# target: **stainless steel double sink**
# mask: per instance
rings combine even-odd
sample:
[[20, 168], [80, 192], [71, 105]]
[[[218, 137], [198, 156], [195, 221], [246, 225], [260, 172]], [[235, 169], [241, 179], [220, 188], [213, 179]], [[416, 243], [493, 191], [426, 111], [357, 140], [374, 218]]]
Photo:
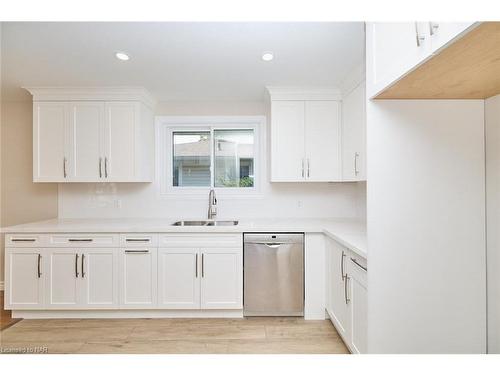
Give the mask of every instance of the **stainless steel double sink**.
[[239, 221], [235, 220], [189, 220], [185, 221], [178, 221], [173, 223], [172, 226], [234, 226], [238, 225]]

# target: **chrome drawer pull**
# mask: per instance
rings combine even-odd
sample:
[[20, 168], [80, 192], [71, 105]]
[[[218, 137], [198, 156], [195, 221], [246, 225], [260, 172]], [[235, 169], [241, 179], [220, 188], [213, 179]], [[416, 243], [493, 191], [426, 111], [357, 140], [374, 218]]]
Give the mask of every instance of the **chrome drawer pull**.
[[365, 271], [367, 271], [367, 267], [362, 266], [356, 259], [351, 257], [351, 261], [359, 267]]
[[127, 237], [126, 242], [148, 242], [151, 240], [149, 239], [144, 239], [134, 238], [136, 239], [132, 238], [128, 238]]
[[12, 242], [34, 242], [37, 240], [35, 239], [25, 238], [27, 239], [11, 239]]
[[144, 254], [149, 253], [149, 250], [125, 250], [125, 253], [140, 253]]
[[68, 239], [69, 242], [91, 242], [94, 240], [92, 239]]

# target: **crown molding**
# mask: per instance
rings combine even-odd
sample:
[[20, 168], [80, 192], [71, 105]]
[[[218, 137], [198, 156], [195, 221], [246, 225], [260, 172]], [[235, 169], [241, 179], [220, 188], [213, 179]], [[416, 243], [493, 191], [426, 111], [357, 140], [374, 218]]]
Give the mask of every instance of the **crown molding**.
[[38, 87], [31, 86], [27, 87], [22, 87], [32, 95], [34, 101], [139, 101], [151, 108], [155, 108], [156, 101], [152, 95], [145, 89], [141, 87]]
[[304, 87], [297, 87], [275, 86], [267, 86], [266, 88], [269, 93], [271, 100], [342, 100], [342, 95], [341, 90], [334, 88], [326, 88]]

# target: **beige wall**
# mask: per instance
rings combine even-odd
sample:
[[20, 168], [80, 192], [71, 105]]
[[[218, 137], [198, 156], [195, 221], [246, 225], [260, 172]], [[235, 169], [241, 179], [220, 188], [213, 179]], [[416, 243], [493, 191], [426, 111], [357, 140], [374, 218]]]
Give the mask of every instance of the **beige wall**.
[[[32, 180], [32, 101], [15, 102], [11, 101], [1, 101], [1, 153], [1, 172], [0, 176], [1, 206], [0, 222], [2, 226], [7, 226], [57, 217], [58, 204], [57, 199], [57, 184], [46, 184], [42, 183], [34, 184]], [[2, 235], [0, 253], [0, 281], [4, 280], [4, 269], [3, 265], [4, 255], [4, 243]]]

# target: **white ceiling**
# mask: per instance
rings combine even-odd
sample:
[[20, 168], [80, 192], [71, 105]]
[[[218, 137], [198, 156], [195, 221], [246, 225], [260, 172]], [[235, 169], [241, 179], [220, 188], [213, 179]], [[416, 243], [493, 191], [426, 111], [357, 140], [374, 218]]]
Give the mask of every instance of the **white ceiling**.
[[[24, 86], [144, 86], [159, 100], [262, 100], [265, 85], [307, 86], [338, 86], [347, 74], [362, 63], [364, 54], [364, 28], [362, 22], [306, 23], [2, 23], [2, 88], [5, 96], [27, 95], [19, 87]], [[114, 57], [115, 51], [126, 51], [132, 59], [122, 63]], [[272, 51], [276, 58], [271, 62], [262, 62], [261, 57], [263, 51]]]

